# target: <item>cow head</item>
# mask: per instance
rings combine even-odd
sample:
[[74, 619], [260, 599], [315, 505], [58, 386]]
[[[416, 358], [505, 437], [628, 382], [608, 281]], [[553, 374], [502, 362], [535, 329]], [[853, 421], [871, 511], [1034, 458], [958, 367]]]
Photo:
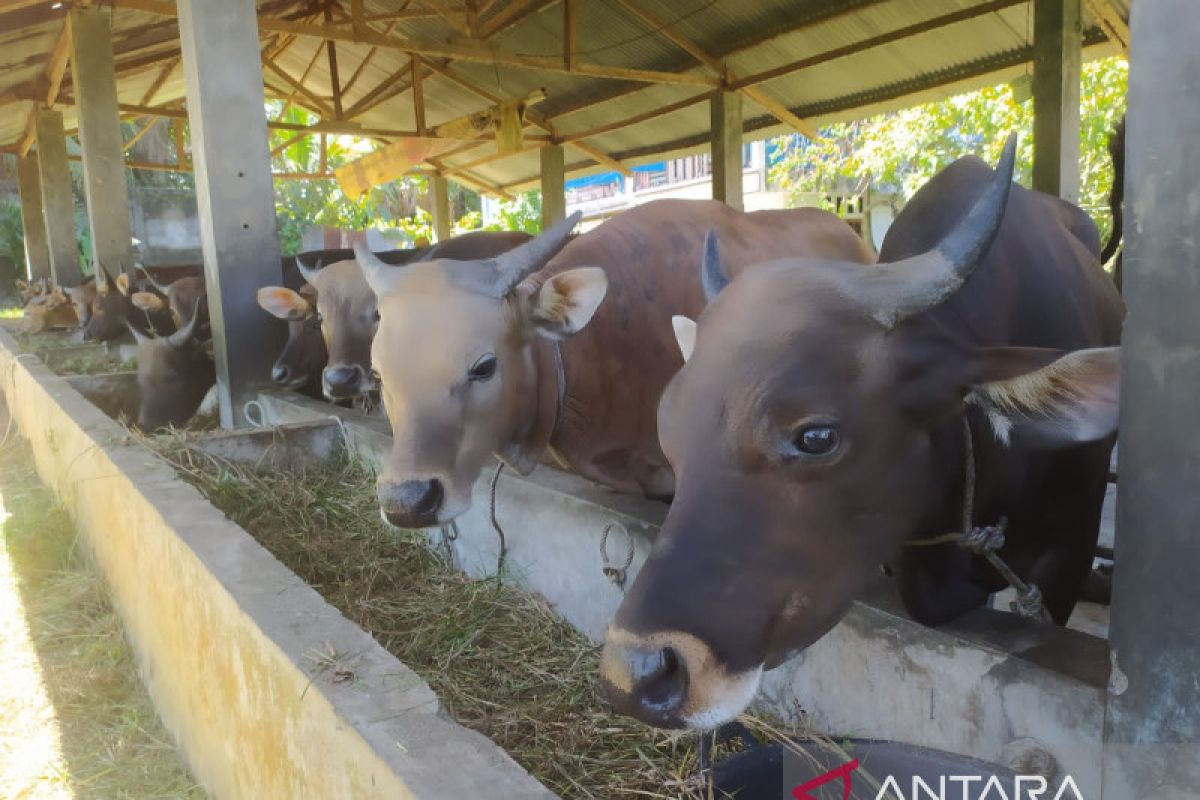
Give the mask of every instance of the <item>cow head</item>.
[[32, 334], [52, 329], [72, 328], [78, 326], [78, 318], [71, 300], [60, 287], [54, 286], [43, 293], [35, 296], [25, 305], [22, 332]]
[[26, 305], [34, 298], [48, 292], [52, 286], [47, 278], [39, 278], [29, 281], [22, 279], [17, 279], [15, 283], [16, 287], [20, 292], [22, 305]]
[[322, 373], [328, 361], [325, 339], [322, 333], [321, 316], [316, 312], [318, 298], [316, 289], [306, 283], [298, 292], [279, 286], [264, 287], [257, 292], [257, 302], [265, 311], [288, 322], [288, 340], [272, 368], [272, 380], [280, 386], [312, 392], [321, 388]]
[[137, 425], [142, 431], [152, 431], [168, 426], [182, 426], [195, 414], [206, 394], [215, 382], [215, 369], [211, 352], [206, 344], [195, 337], [200, 323], [199, 316], [193, 308], [190, 321], [183, 327], [166, 337], [155, 337], [144, 334], [130, 323], [128, 328], [137, 340], [137, 379], [140, 397]]
[[606, 293], [607, 281], [601, 268], [581, 268], [555, 274], [539, 287], [526, 279], [560, 249], [579, 217], [573, 214], [535, 239], [494, 258], [481, 261], [433, 260], [395, 271], [380, 262], [364, 248], [356, 247], [358, 263], [380, 299], [380, 325], [370, 353], [381, 382], [381, 393], [393, 432], [393, 449], [377, 481], [377, 494], [385, 520], [401, 527], [423, 527], [444, 523], [469, 508], [471, 486], [494, 453], [523, 472], [532, 469], [540, 455], [524, 446], [537, 415], [538, 395], [533, 343], [536, 337], [565, 338], [585, 327]]
[[367, 396], [378, 388], [370, 365], [371, 343], [378, 321], [376, 297], [357, 263], [351, 260], [336, 262], [322, 269], [320, 262], [310, 267], [297, 258], [297, 268], [316, 292], [316, 304], [308, 309], [310, 317], [314, 316], [323, 337], [328, 355], [328, 362], [322, 372], [322, 391], [328, 399], [338, 401]]
[[115, 280], [101, 264], [96, 273], [96, 293], [93, 299], [90, 318], [84, 329], [83, 337], [85, 341], [96, 341], [100, 342], [113, 340], [124, 334], [126, 327], [125, 323], [131, 308], [130, 299], [120, 291]]
[[66, 288], [65, 292], [74, 306], [79, 325], [85, 329], [91, 319], [93, 306], [98, 294], [96, 286], [96, 281], [94, 277], [88, 279], [78, 286]]
[[606, 692], [617, 709], [656, 726], [708, 728], [732, 719], [744, 709], [757, 690], [761, 672], [817, 640], [839, 621], [873, 576], [923, 518], [943, 481], [931, 448], [931, 432], [958, 424], [967, 402], [984, 406], [999, 432], [1027, 426], [1051, 444], [1104, 438], [1116, 423], [1116, 353], [1112, 349], [1074, 353], [1010, 348], [980, 350], [916, 337], [907, 322], [951, 296], [986, 253], [1000, 224], [1011, 183], [1014, 141], [1010, 141], [989, 186], [966, 216], [933, 250], [905, 261], [877, 266], [789, 259], [746, 270], [730, 283], [721, 267], [714, 237], [707, 244], [701, 276], [710, 302], [699, 321], [673, 320], [685, 363], [660, 398], [659, 439], [676, 475], [676, 495], [653, 550], [622, 603], [608, 633], [600, 667]]

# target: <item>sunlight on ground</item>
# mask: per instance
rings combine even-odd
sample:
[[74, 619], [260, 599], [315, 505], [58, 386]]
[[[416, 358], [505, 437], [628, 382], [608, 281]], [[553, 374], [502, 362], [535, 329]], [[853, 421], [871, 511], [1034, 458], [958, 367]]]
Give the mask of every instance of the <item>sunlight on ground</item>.
[[[14, 800], [74, 797], [65, 777], [67, 773], [61, 747], [58, 722], [44, 682], [40, 665], [27, 624], [13, 562], [9, 555], [6, 537], [0, 536], [0, 676], [0, 721], [0, 787], [5, 797]], [[6, 527], [10, 516], [3, 506], [4, 497], [0, 496], [0, 519]]]

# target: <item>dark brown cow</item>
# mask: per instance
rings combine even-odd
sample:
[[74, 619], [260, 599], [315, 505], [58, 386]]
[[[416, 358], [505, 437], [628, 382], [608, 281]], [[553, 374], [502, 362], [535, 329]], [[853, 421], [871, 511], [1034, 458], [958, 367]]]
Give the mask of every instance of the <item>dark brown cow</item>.
[[[114, 279], [102, 265], [96, 275], [96, 290], [89, 319], [84, 328], [83, 337], [85, 341], [110, 341], [125, 334], [127, 320], [141, 331], [166, 335], [178, 327], [166, 311], [143, 312], [136, 309], [129, 295], [152, 287], [144, 278], [145, 271], [141, 270], [142, 276], [131, 276], [123, 271]], [[191, 274], [194, 268], [171, 269], [172, 276]]]
[[67, 288], [65, 292], [74, 306], [79, 325], [85, 329], [91, 319], [93, 307], [98, 294], [95, 277], [90, 277], [78, 286]]
[[328, 352], [322, 330], [321, 319], [317, 312], [317, 291], [309, 284], [305, 283], [298, 292], [279, 286], [264, 287], [257, 292], [258, 305], [273, 315], [288, 321], [288, 340], [272, 368], [272, 380], [280, 386], [296, 390], [315, 398], [323, 398], [322, 373], [328, 362]]
[[177, 328], [184, 326], [190, 319], [190, 314], [195, 313], [199, 315], [201, 326], [206, 326], [209, 318], [206, 291], [206, 285], [204, 276], [185, 276], [166, 285], [158, 283], [148, 273], [144, 273], [155, 291], [134, 291], [131, 296], [131, 301], [134, 307], [148, 314], [159, 314], [168, 313]]
[[[298, 256], [295, 263], [306, 280], [316, 293], [316, 303], [312, 304], [295, 292], [279, 287], [268, 287], [259, 294], [260, 303], [266, 299], [271, 307], [263, 307], [275, 316], [294, 322], [302, 322], [315, 316], [324, 337], [328, 361], [322, 372], [323, 395], [332, 400], [348, 400], [368, 395], [377, 388], [371, 369], [370, 350], [378, 319], [375, 296], [355, 260], [343, 260], [322, 267], [319, 261], [309, 264]], [[530, 239], [524, 232], [499, 232], [481, 231], [462, 235], [430, 247], [384, 252], [375, 257], [390, 266], [398, 266], [433, 257], [461, 260], [485, 259], [508, 251]], [[306, 334], [306, 328], [292, 328], [300, 335]]]
[[192, 418], [215, 383], [215, 368], [209, 343], [199, 340], [196, 335], [201, 324], [199, 315], [193, 307], [187, 325], [166, 337], [150, 337], [132, 325], [128, 327], [137, 340], [137, 379], [140, 397], [137, 426], [147, 432], [170, 426], [180, 427]]
[[814, 209], [744, 213], [714, 201], [663, 200], [625, 212], [561, 248], [577, 218], [562, 222], [530, 244], [487, 262], [430, 261], [394, 271], [372, 263], [368, 253], [358, 257], [382, 302], [380, 329], [373, 346], [373, 361], [383, 380], [382, 394], [394, 434], [394, 449], [379, 478], [377, 492], [384, 515], [391, 523], [410, 528], [444, 523], [469, 508], [472, 485], [494, 454], [523, 474], [531, 471], [545, 454], [586, 477], [618, 490], [668, 498], [674, 489], [673, 475], [656, 439], [655, 410], [659, 393], [682, 363], [668, 324], [672, 314], [699, 312], [704, 301], [695, 268], [706, 231], [716, 227], [728, 241], [731, 263], [738, 265], [789, 253], [864, 262], [874, 257], [841, 219]]
[[[709, 728], [735, 717], [753, 698], [762, 672], [816, 641], [838, 621], [885, 561], [895, 562], [905, 607], [918, 621], [937, 625], [983, 603], [1006, 584], [987, 562], [955, 543], [904, 548], [904, 543], [963, 530], [964, 508], [973, 507], [972, 525], [993, 525], [1007, 517], [1007, 543], [999, 553], [1024, 579], [1039, 585], [1053, 620], [1064, 624], [1090, 569], [1116, 419], [1117, 351], [1122, 309], [1113, 286], [1099, 267], [1096, 235], [1076, 237], [1085, 215], [1053, 197], [1010, 186], [1015, 140], [1009, 143], [995, 172], [973, 157], [956, 162], [924, 186], [893, 224], [876, 267], [792, 258], [745, 271], [729, 283], [712, 251], [703, 270], [714, 297], [698, 322], [677, 321], [687, 362], [664, 393], [659, 410], [659, 436], [679, 480], [674, 502], [651, 554], [625, 597], [608, 634], [602, 661], [604, 686], [617, 709], [655, 725]], [[972, 485], [965, 480], [969, 462], [976, 474]]]

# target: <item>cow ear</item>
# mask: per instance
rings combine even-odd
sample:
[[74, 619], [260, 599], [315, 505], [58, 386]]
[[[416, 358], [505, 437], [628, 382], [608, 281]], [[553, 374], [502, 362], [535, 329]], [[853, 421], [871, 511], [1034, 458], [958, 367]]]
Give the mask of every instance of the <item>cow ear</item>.
[[276, 286], [259, 288], [257, 295], [257, 301], [261, 308], [280, 319], [291, 321], [301, 321], [312, 315], [314, 309], [307, 299], [300, 294], [288, 288]]
[[690, 360], [695, 347], [697, 326], [695, 321], [685, 316], [676, 315], [671, 318], [675, 336], [684, 361]]
[[1056, 358], [1059, 352], [1028, 348], [986, 348], [972, 355], [969, 368], [974, 379], [964, 400], [984, 411], [998, 439], [1008, 444], [1014, 437], [1028, 443], [1046, 446], [1061, 446], [1103, 439], [1116, 431], [1118, 419], [1120, 347], [1077, 350]]
[[166, 308], [165, 300], [156, 294], [148, 292], [136, 292], [132, 295], [131, 302], [135, 307], [145, 312], [157, 311]]
[[130, 294], [130, 278], [129, 273], [123, 272], [114, 279], [118, 290], [122, 295], [129, 296]]
[[533, 300], [531, 310], [532, 323], [539, 334], [552, 339], [562, 339], [571, 336], [586, 326], [605, 297], [607, 290], [607, 278], [602, 267], [581, 267], [553, 275], [541, 286]]

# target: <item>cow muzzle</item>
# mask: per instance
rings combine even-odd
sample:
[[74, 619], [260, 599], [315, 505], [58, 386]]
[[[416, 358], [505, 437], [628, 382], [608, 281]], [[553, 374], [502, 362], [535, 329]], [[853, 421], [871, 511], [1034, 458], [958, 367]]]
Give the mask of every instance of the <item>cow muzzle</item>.
[[430, 527], [438, 523], [445, 496], [443, 484], [437, 479], [429, 480], [409, 480], [399, 483], [380, 480], [377, 484], [377, 496], [383, 518], [393, 526], [412, 529]]
[[348, 400], [368, 393], [375, 388], [372, 382], [367, 379], [366, 372], [361, 365], [356, 364], [340, 365], [326, 367], [322, 374], [322, 386], [325, 396], [331, 400]]
[[308, 375], [297, 374], [292, 371], [286, 363], [276, 362], [272, 369], [271, 375], [273, 382], [286, 388], [296, 388], [306, 383], [308, 379]]
[[711, 649], [694, 636], [676, 630], [638, 637], [620, 629], [610, 628], [600, 662], [602, 694], [617, 712], [659, 728], [711, 729], [736, 718], [749, 704], [757, 691], [762, 671], [762, 666], [739, 672], [732, 672], [719, 663]]

